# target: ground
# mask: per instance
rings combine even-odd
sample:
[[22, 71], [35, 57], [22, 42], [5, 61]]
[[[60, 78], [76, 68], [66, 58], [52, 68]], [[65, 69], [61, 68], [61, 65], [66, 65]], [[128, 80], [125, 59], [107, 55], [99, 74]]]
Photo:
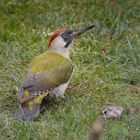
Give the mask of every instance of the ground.
[[[93, 123], [100, 115], [100, 110], [102, 106], [112, 102], [122, 106], [124, 108], [124, 112], [121, 118], [114, 120], [105, 120], [105, 125], [103, 131], [101, 140], [140, 140], [140, 112], [132, 116], [126, 114], [128, 107], [132, 106], [139, 107], [140, 105], [140, 20], [140, 0], [87, 0], [79, 1], [67, 0], [63, 1], [49, 0], [48, 1], [44, 0], [1, 0], [0, 5], [0, 139], [3, 140], [88, 140], [90, 129]], [[28, 66], [33, 58], [47, 50], [47, 46], [49, 38], [49, 33], [63, 27], [75, 28], [96, 23], [96, 28], [81, 36], [75, 43], [75, 45], [71, 54], [71, 58], [75, 66], [75, 72], [70, 84], [70, 85], [65, 94], [66, 99], [61, 101], [48, 100], [45, 106], [43, 106], [42, 112], [38, 120], [29, 122], [19, 121], [14, 119], [13, 115], [18, 105], [16, 94]]]

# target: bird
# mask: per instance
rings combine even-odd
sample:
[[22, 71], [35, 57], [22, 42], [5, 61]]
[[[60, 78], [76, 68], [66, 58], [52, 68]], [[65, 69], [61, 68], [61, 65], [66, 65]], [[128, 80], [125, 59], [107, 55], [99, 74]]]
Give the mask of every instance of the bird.
[[41, 54], [33, 59], [27, 70], [27, 72], [24, 77], [17, 94], [17, 99], [19, 103], [19, 108], [16, 110], [15, 115], [16, 118], [28, 121], [34, 120], [38, 118], [40, 113], [40, 108], [42, 101], [48, 94], [51, 95], [55, 95], [57, 99], [58, 98], [60, 97], [64, 97], [65, 90], [66, 90], [70, 82], [70, 80], [73, 74], [74, 67], [70, 58], [70, 53], [72, 49], [73, 43], [77, 37], [96, 26], [94, 25], [90, 25], [88, 26], [82, 27], [78, 29], [71, 29], [65, 28], [59, 29], [53, 32], [50, 38], [48, 45], [48, 49], [42, 54]]

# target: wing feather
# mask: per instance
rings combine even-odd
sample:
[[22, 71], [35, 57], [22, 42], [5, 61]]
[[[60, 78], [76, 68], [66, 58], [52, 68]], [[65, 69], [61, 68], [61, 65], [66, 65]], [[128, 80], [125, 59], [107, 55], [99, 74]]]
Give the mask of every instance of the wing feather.
[[[34, 59], [30, 66], [29, 71], [26, 76], [21, 85], [21, 90], [20, 90], [18, 98], [24, 98], [25, 96], [31, 96], [30, 97], [26, 97], [27, 100], [24, 101], [24, 102], [32, 98], [33, 98], [35, 93], [42, 91], [48, 91], [62, 84], [67, 82], [70, 78], [73, 70], [73, 66], [71, 62], [67, 59], [60, 55], [52, 52], [47, 52]], [[26, 95], [24, 93], [25, 89], [30, 94]]]

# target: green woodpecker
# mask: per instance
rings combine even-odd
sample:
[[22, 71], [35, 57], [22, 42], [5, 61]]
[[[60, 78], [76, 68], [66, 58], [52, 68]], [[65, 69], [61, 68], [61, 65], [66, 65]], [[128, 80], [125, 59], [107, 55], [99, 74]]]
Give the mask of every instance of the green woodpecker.
[[17, 98], [20, 103], [20, 108], [16, 111], [15, 116], [16, 118], [26, 120], [33, 120], [39, 116], [40, 110], [40, 105], [42, 101], [43, 98], [49, 94], [57, 95], [55, 96], [58, 97], [63, 97], [64, 93], [67, 88], [71, 78], [73, 71], [73, 65], [69, 57], [73, 42], [77, 37], [86, 31], [96, 26], [94, 25], [90, 25], [92, 26], [83, 27], [79, 29], [74, 30], [68, 29], [61, 29], [53, 33], [50, 39], [48, 47], [48, 50], [44, 53], [35, 58], [30, 65], [28, 72], [25, 77], [21, 85]]

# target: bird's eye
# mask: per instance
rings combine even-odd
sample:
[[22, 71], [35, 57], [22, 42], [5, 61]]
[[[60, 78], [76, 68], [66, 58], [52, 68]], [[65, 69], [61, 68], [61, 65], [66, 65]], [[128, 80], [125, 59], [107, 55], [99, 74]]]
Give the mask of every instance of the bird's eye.
[[63, 38], [68, 38], [68, 36], [65, 32], [65, 34], [63, 34]]

